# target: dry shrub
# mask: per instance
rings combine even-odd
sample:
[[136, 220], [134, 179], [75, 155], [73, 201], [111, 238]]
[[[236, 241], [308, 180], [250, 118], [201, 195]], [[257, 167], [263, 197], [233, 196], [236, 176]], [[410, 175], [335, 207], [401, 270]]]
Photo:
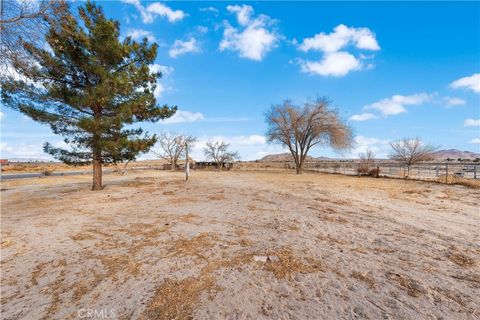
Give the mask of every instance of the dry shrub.
[[277, 251], [271, 252], [266, 255], [270, 256], [274, 256], [278, 257], [278, 261], [267, 261], [264, 266], [265, 269], [273, 273], [277, 278], [282, 279], [291, 279], [293, 273], [311, 273], [321, 271], [323, 270], [323, 268], [320, 261], [309, 258], [304, 258], [305, 262], [301, 260], [296, 258], [293, 254], [290, 248], [284, 248]]
[[375, 286], [375, 282], [369, 275], [363, 274], [359, 272], [354, 271], [351, 275], [352, 277], [361, 281], [369, 285], [370, 288], [372, 288]]
[[407, 276], [391, 272], [387, 272], [386, 277], [388, 280], [393, 281], [400, 287], [406, 291], [408, 295], [412, 296], [413, 297], [418, 297], [421, 295], [426, 293], [426, 290], [421, 286], [419, 282]]
[[378, 168], [373, 168], [369, 170], [368, 171], [368, 175], [372, 177], [377, 177], [378, 179], [381, 169], [377, 167]]

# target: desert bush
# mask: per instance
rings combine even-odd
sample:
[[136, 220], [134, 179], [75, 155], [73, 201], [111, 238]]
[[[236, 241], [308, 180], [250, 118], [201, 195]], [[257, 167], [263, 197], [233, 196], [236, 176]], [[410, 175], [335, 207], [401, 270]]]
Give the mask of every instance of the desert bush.
[[44, 176], [51, 176], [53, 172], [54, 171], [48, 170], [43, 170], [42, 173]]
[[357, 173], [360, 175], [367, 175], [369, 171], [369, 167], [364, 165], [360, 165], [357, 169]]
[[376, 167], [378, 168], [373, 168], [369, 170], [368, 171], [368, 175], [372, 177], [378, 177], [380, 173], [380, 168]]
[[442, 174], [439, 178], [438, 176], [437, 182], [450, 184], [461, 185], [462, 185], [469, 188], [480, 189], [480, 180], [476, 179], [469, 179], [449, 174], [448, 176]]

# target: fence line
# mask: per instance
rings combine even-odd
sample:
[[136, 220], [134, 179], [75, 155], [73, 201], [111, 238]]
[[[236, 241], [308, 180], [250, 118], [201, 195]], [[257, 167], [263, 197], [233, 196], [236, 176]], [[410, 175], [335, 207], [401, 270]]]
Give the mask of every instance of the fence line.
[[[480, 163], [465, 163], [435, 162], [421, 163], [410, 166], [410, 170], [403, 163], [384, 161], [375, 161], [369, 165], [369, 169], [379, 170], [377, 174], [381, 177], [402, 178], [436, 181], [449, 183], [449, 178], [455, 177], [469, 179], [480, 179]], [[327, 173], [350, 175], [360, 175], [359, 170], [366, 165], [358, 162], [346, 161], [318, 161], [316, 162], [307, 162], [304, 166], [305, 170]], [[259, 170], [280, 169], [295, 169], [295, 164], [291, 161], [285, 162], [240, 162], [235, 164], [235, 170], [248, 170], [255, 169]], [[375, 171], [369, 173], [376, 176]], [[368, 174], [364, 169], [362, 174]]]

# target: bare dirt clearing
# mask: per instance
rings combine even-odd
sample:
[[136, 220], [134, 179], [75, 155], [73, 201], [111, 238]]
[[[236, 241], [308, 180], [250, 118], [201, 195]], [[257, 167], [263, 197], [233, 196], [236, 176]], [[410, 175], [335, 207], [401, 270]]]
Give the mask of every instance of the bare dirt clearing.
[[283, 172], [194, 172], [188, 184], [184, 183], [182, 174], [158, 171], [145, 171], [105, 177], [107, 188], [100, 192], [90, 192], [90, 176], [52, 177], [2, 182], [1, 243], [1, 307], [3, 319], [75, 319], [81, 309], [113, 310], [118, 319], [186, 319], [226, 319], [408, 318], [478, 319], [480, 315], [480, 220], [480, 190], [463, 187], [410, 181], [351, 177], [321, 174], [296, 175]]

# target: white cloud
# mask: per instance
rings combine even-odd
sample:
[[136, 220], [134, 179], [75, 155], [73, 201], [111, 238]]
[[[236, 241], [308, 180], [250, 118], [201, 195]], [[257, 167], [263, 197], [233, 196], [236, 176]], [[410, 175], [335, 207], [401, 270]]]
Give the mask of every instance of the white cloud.
[[306, 52], [310, 50], [314, 50], [326, 52], [336, 52], [349, 45], [352, 45], [359, 49], [370, 50], [380, 50], [380, 47], [377, 42], [374, 34], [369, 28], [353, 28], [341, 24], [334, 28], [334, 30], [331, 34], [320, 33], [311, 38], [305, 38], [299, 47], [299, 49]]
[[364, 121], [374, 119], [377, 117], [374, 114], [370, 113], [361, 113], [363, 114], [352, 115], [349, 119], [349, 120], [354, 121]]
[[221, 51], [229, 50], [238, 52], [240, 57], [246, 58], [257, 61], [261, 61], [269, 51], [275, 47], [280, 37], [271, 27], [276, 22], [268, 16], [264, 15], [258, 15], [254, 18], [254, 11], [252, 7], [248, 5], [230, 5], [226, 7], [228, 11], [235, 14], [240, 28], [238, 29], [232, 26], [225, 20], [225, 29], [219, 47]]
[[[331, 34], [320, 33], [311, 38], [305, 38], [298, 47], [303, 52], [313, 51], [319, 51], [323, 53], [323, 57], [318, 61], [306, 61], [298, 59], [302, 72], [318, 74], [324, 76], [334, 76], [339, 77], [344, 76], [352, 71], [373, 68], [373, 64], [369, 63], [364, 66], [362, 60], [373, 58], [373, 55], [360, 54], [357, 58], [351, 53], [346, 51], [347, 47], [352, 46], [357, 49], [374, 51], [381, 50], [373, 32], [367, 28], [354, 28], [339, 24]], [[297, 44], [296, 39], [292, 43]]]
[[173, 67], [156, 64], [151, 64], [149, 67], [149, 68], [151, 72], [161, 72], [163, 77], [166, 77], [173, 73], [174, 69]]
[[152, 32], [146, 30], [140, 29], [131, 29], [127, 31], [127, 36], [130, 36], [133, 40], [140, 41], [138, 40], [143, 40], [143, 38], [147, 38], [149, 42], [155, 42], [156, 40], [157, 39], [153, 36]]
[[208, 32], [208, 28], [209, 27], [205, 26], [199, 25], [201, 26], [197, 26], [196, 29], [198, 33], [202, 34], [206, 34]]
[[480, 91], [480, 73], [477, 73], [470, 76], [461, 78], [452, 82], [449, 86], [455, 89], [460, 88], [464, 88], [472, 90], [475, 92], [479, 93]]
[[165, 124], [189, 123], [203, 120], [204, 118], [203, 114], [196, 112], [185, 111], [181, 110], [177, 110], [177, 112], [171, 117], [162, 121]]
[[235, 5], [229, 5], [228, 7], [227, 5], [227, 10], [231, 13], [235, 13], [237, 18], [238, 23], [242, 26], [247, 26], [251, 19], [252, 14], [253, 15], [254, 11], [252, 7], [248, 5], [241, 5], [243, 6]]
[[135, 6], [140, 13], [143, 23], [152, 23], [157, 16], [166, 18], [170, 22], [174, 23], [183, 19], [187, 16], [186, 13], [180, 10], [174, 10], [164, 4], [160, 2], [156, 2], [152, 3], [146, 7], [142, 6], [139, 0], [122, 0], [122, 2], [130, 4]]
[[368, 149], [373, 151], [377, 158], [386, 158], [390, 149], [389, 140], [384, 140], [376, 138], [362, 136], [360, 135], [354, 138], [355, 143], [354, 148], [347, 156], [353, 158], [358, 158], [360, 153], [365, 153]]
[[361, 68], [361, 64], [359, 60], [349, 53], [345, 52], [336, 52], [330, 53], [324, 55], [323, 59], [319, 61], [300, 61], [301, 68], [302, 72], [308, 73], [312, 73], [321, 75], [326, 76], [332, 76], [339, 77], [344, 76], [351, 71], [358, 70]]
[[5, 114], [1, 111], [0, 112], [0, 120], [3, 120], [5, 118]]
[[449, 96], [445, 97], [444, 96], [443, 100], [448, 107], [464, 105], [466, 104], [466, 101], [460, 98], [454, 97], [447, 97]]
[[200, 48], [197, 40], [193, 37], [189, 38], [191, 39], [185, 41], [179, 40], [175, 40], [175, 41], [172, 47], [169, 51], [169, 56], [173, 58], [175, 58], [181, 55], [192, 52], [200, 52]]
[[480, 144], [480, 138], [475, 138], [471, 140], [468, 142], [471, 144]]
[[480, 119], [466, 119], [464, 122], [464, 126], [467, 127], [475, 127], [480, 126]]
[[192, 157], [197, 160], [206, 160], [203, 153], [203, 150], [207, 142], [222, 141], [230, 144], [230, 150], [239, 152], [240, 159], [246, 161], [259, 159], [267, 154], [272, 154], [277, 153], [288, 152], [287, 149], [279, 145], [272, 144], [268, 144], [264, 136], [256, 134], [250, 135], [228, 136], [205, 136], [199, 137], [198, 141], [194, 146], [192, 152]]
[[157, 64], [152, 64], [148, 66], [151, 72], [153, 72], [158, 73], [156, 72], [161, 72], [162, 76], [162, 78], [157, 79], [156, 86], [154, 91], [154, 95], [158, 100], [167, 89], [163, 83], [161, 81], [168, 77], [171, 73], [173, 73], [174, 69], [173, 67], [165, 66]]
[[431, 95], [424, 93], [421, 93], [408, 96], [399, 95], [395, 95], [389, 98], [383, 99], [379, 101], [369, 105], [365, 106], [364, 109], [374, 109], [380, 111], [384, 116], [400, 114], [407, 111], [406, 106], [411, 105], [419, 105], [426, 102], [431, 101], [432, 97]]
[[0, 149], [1, 157], [9, 159], [13, 158], [20, 159], [29, 159], [48, 160], [52, 160], [52, 157], [47, 154], [43, 152], [43, 144], [26, 144], [22, 143], [14, 146], [12, 146], [5, 142], [0, 142]]
[[215, 14], [216, 16], [219, 12], [219, 10], [217, 8], [213, 7], [209, 6], [211, 7], [204, 7], [199, 9], [199, 11], [204, 12], [210, 12]]

